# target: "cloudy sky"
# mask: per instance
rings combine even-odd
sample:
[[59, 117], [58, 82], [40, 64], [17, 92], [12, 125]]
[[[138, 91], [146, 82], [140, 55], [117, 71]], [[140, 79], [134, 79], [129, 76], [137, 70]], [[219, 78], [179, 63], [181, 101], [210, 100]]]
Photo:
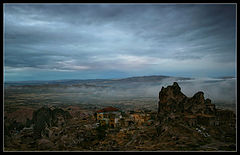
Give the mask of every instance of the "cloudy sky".
[[202, 77], [235, 76], [236, 72], [236, 8], [235, 4], [125, 4], [4, 4], [4, 75], [5, 81], [44, 80], [68, 79], [122, 78], [133, 76], [156, 75], [182, 76], [189, 77]]

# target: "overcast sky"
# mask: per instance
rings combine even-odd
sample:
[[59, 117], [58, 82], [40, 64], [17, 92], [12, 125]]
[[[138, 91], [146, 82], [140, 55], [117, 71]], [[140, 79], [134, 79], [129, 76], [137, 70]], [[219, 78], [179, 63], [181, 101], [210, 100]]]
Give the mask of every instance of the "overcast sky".
[[160, 75], [195, 77], [235, 76], [236, 72], [236, 8], [235, 4], [123, 4], [4, 4], [4, 73], [5, 81], [42, 80], [69, 79], [123, 78], [133, 76]]

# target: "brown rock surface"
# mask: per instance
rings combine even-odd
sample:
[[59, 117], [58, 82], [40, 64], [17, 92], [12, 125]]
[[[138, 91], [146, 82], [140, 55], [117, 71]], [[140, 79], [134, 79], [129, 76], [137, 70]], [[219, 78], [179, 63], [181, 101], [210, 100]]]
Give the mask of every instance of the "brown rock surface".
[[183, 104], [187, 98], [181, 91], [181, 89], [177, 83], [175, 81], [172, 86], [168, 86], [167, 88], [162, 87], [161, 91], [159, 93], [159, 102], [158, 113], [165, 112], [183, 112], [184, 108], [184, 106]]
[[[214, 143], [215, 146], [207, 149], [213, 150], [226, 149], [232, 150], [235, 146], [236, 140], [236, 116], [234, 112], [229, 110], [217, 109], [215, 108], [215, 104], [212, 104], [210, 99], [204, 99], [204, 93], [200, 91], [196, 93], [193, 97], [187, 97], [182, 93], [180, 88], [175, 81], [172, 86], [169, 86], [165, 88], [163, 86], [159, 94], [159, 100], [158, 119], [159, 123], [156, 124], [157, 136], [159, 136], [162, 141], [167, 140], [172, 141], [168, 138], [171, 136], [176, 143], [178, 148], [175, 149], [182, 149], [180, 145], [184, 145], [184, 149], [190, 148], [191, 149], [199, 149], [199, 146], [208, 147], [209, 144]], [[220, 148], [224, 143], [224, 148]]]
[[38, 142], [38, 149], [41, 150], [47, 150], [55, 148], [54, 147], [54, 143], [47, 139], [40, 139]]
[[204, 93], [200, 91], [195, 94], [194, 96], [189, 98], [182, 93], [180, 88], [177, 82], [174, 82], [172, 86], [169, 86], [165, 88], [163, 86], [159, 94], [158, 113], [182, 113], [186, 112], [190, 114], [205, 113], [210, 113], [214, 114], [215, 112], [215, 105], [211, 103], [211, 100], [209, 99], [204, 100]]

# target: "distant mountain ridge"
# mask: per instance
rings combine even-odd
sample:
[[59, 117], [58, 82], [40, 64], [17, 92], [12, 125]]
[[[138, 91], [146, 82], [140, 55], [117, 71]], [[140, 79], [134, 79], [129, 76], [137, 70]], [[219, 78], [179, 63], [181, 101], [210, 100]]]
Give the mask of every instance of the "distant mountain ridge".
[[85, 79], [81, 80], [77, 79], [70, 79], [58, 80], [40, 81], [36, 80], [32, 81], [9, 81], [4, 83], [7, 85], [34, 85], [51, 84], [71, 84], [88, 83], [110, 82], [149, 82], [147, 81], [153, 82], [159, 80], [161, 80], [165, 78], [177, 78], [182, 80], [186, 80], [191, 79], [193, 78], [181, 77], [166, 76], [160, 75], [153, 75], [151, 76], [138, 76], [125, 78], [115, 79]]

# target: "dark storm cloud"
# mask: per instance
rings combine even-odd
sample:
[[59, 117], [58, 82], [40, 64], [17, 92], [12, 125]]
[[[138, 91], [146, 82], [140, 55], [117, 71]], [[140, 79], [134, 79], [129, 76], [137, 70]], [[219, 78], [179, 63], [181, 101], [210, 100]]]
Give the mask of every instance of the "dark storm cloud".
[[86, 70], [93, 73], [97, 71], [108, 71], [113, 70], [121, 72], [138, 74], [146, 72], [147, 69], [149, 74], [157, 74], [173, 72], [185, 72], [197, 76], [199, 71], [205, 69], [205, 76], [214, 76], [217, 71], [227, 75], [230, 69], [234, 75], [235, 67], [235, 58], [236, 6], [232, 4], [153, 4], [56, 4], [4, 4], [4, 60], [7, 72], [16, 71], [15, 67], [23, 70], [27, 67], [37, 70], [58, 71], [75, 71], [79, 75]]

